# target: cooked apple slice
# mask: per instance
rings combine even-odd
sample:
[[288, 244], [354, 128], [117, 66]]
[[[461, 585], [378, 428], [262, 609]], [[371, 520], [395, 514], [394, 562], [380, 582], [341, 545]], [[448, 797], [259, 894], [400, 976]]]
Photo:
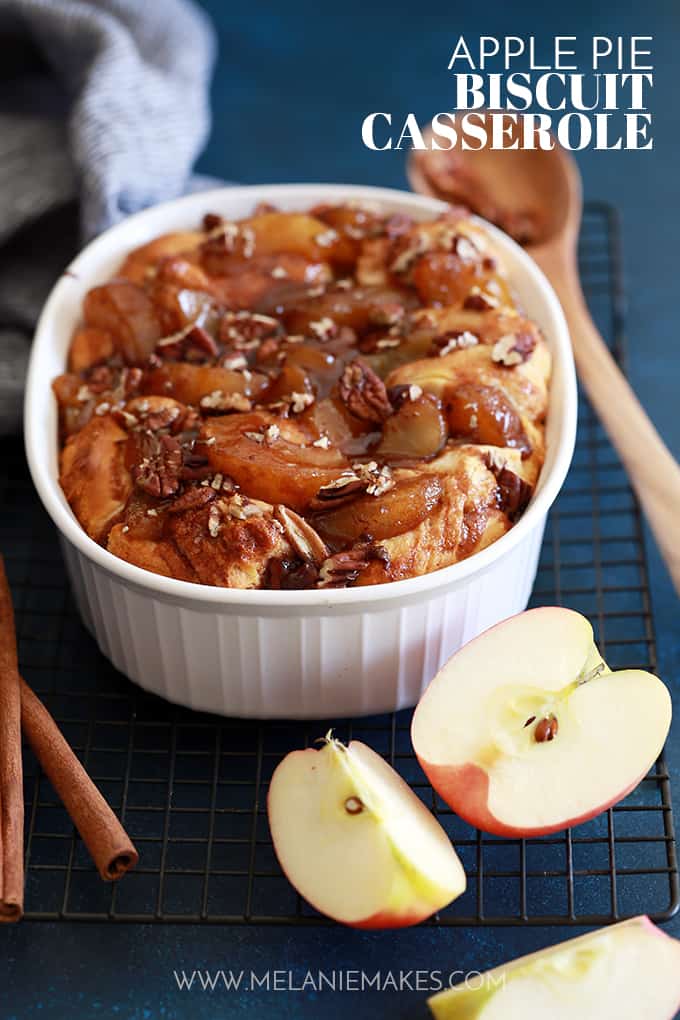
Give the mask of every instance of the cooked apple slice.
[[142, 287], [126, 280], [115, 280], [93, 288], [86, 294], [83, 304], [85, 325], [108, 333], [113, 337], [116, 348], [126, 362], [133, 364], [143, 362], [152, 352], [156, 342], [161, 337], [161, 329], [153, 303]]
[[[144, 391], [149, 394], [169, 395], [186, 404], [201, 405], [204, 410], [220, 409], [220, 398], [240, 394], [254, 400], [262, 393], [269, 383], [268, 377], [261, 373], [245, 373], [221, 367], [217, 365], [199, 365], [181, 361], [175, 362], [169, 361], [147, 371], [144, 382]], [[236, 404], [230, 409], [237, 410], [249, 410], [249, 404], [246, 400], [242, 406]]]
[[230, 476], [247, 495], [274, 504], [282, 502], [296, 511], [304, 511], [320, 488], [336, 481], [343, 472], [349, 470], [349, 462], [338, 450], [315, 447], [310, 438], [296, 422], [277, 418], [273, 415], [258, 411], [206, 420], [201, 435], [208, 445], [207, 454], [213, 470]]
[[439, 400], [435, 397], [424, 393], [416, 386], [405, 386], [389, 396], [399, 405], [396, 413], [387, 418], [383, 426], [382, 437], [374, 451], [381, 459], [398, 461], [402, 459], [428, 459], [437, 455], [445, 444], [448, 437], [447, 423], [442, 413]]
[[350, 545], [367, 539], [378, 541], [414, 530], [442, 501], [442, 483], [436, 475], [419, 475], [397, 479], [397, 484], [382, 495], [361, 495], [346, 502], [342, 498], [340, 489], [340, 505], [333, 507], [333, 499], [328, 502], [329, 509], [319, 513], [313, 518], [315, 526], [319, 533], [334, 546]]
[[133, 250], [127, 257], [119, 270], [117, 275], [139, 285], [144, 285], [153, 274], [161, 260], [195, 251], [204, 238], [204, 233], [197, 231], [186, 231], [163, 235]]
[[349, 926], [365, 928], [403, 927], [420, 922], [465, 892], [466, 878], [457, 855], [443, 829], [408, 785], [381, 757], [360, 741], [352, 741], [347, 747], [329, 735], [320, 750], [309, 749], [288, 754], [274, 771], [269, 790], [267, 808], [274, 847], [282, 868], [293, 886], [319, 911]]
[[644, 915], [551, 947], [496, 968], [468, 982], [439, 993], [429, 999], [428, 1004], [436, 1020], [543, 1020], [548, 1017], [552, 1020], [640, 1020], [672, 1020], [680, 1006], [680, 941], [667, 936]]
[[622, 799], [636, 787], [660, 754], [671, 722], [671, 699], [661, 680], [643, 670], [610, 671], [596, 648], [590, 623], [575, 611], [547, 606], [517, 615], [488, 630], [456, 653], [435, 677], [417, 707], [412, 724], [412, 740], [418, 759], [435, 789], [460, 817], [484, 831], [508, 837], [524, 837], [550, 833], [587, 821]]

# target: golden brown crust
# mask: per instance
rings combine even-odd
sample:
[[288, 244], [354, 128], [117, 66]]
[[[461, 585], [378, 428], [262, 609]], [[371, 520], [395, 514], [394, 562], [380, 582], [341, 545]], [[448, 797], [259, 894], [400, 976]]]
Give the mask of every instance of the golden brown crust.
[[97, 541], [104, 539], [113, 523], [122, 514], [133, 487], [131, 475], [125, 464], [126, 432], [118, 426], [111, 415], [94, 416], [81, 431], [68, 439], [62, 451], [60, 461], [60, 483], [68, 501], [85, 531]]
[[237, 588], [257, 588], [261, 586], [270, 562], [275, 559], [294, 558], [294, 553], [280, 526], [273, 516], [273, 508], [254, 500], [245, 500], [238, 496], [219, 498], [206, 507], [169, 517], [169, 532], [179, 551], [194, 570], [200, 583]]
[[208, 214], [201, 229], [159, 237], [128, 255], [116, 279], [91, 290], [84, 300], [84, 324], [74, 334], [67, 373], [54, 381], [63, 443], [60, 478], [65, 495], [85, 530], [120, 558], [161, 575], [218, 586], [286, 588], [370, 584], [416, 576], [461, 561], [511, 529], [530, 499], [544, 460], [551, 355], [537, 326], [520, 311], [487, 235], [458, 207], [427, 223], [346, 204], [293, 214], [262, 207], [236, 224]]

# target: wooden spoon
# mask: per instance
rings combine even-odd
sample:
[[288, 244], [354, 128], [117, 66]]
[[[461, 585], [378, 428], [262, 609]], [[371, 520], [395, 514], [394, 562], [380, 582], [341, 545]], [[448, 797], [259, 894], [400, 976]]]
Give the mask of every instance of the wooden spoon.
[[[576, 163], [565, 150], [558, 146], [549, 151], [520, 149], [465, 151], [455, 148], [449, 180], [460, 179], [460, 188], [446, 193], [433, 182], [444, 182], [447, 177], [427, 172], [434, 158], [442, 168], [442, 156], [451, 159], [451, 153], [415, 151], [408, 158], [407, 175], [413, 191], [441, 199], [468, 204], [474, 211], [497, 222], [516, 235], [550, 280], [561, 302], [569, 326], [578, 374], [589, 398], [620, 457], [645, 512], [675, 586], [680, 595], [680, 469], [615, 362], [591, 318], [580, 285], [577, 262], [577, 244], [582, 212], [581, 178]], [[425, 130], [426, 142], [431, 135]]]

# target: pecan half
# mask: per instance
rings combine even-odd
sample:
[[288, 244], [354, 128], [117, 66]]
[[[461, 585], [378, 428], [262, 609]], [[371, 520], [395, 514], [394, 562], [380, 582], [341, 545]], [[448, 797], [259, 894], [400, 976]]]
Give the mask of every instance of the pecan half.
[[275, 507], [274, 516], [282, 525], [286, 536], [291, 545], [302, 559], [312, 563], [319, 567], [329, 554], [329, 550], [314, 528], [303, 518], [292, 510], [280, 504]]
[[383, 381], [361, 358], [356, 358], [344, 369], [339, 386], [340, 397], [346, 405], [350, 413], [361, 420], [377, 424], [381, 424], [394, 412]]
[[322, 510], [334, 508], [366, 490], [367, 482], [359, 477], [357, 473], [347, 469], [340, 476], [318, 490], [310, 505], [311, 510]]
[[169, 507], [168, 512], [171, 514], [177, 514], [206, 505], [216, 498], [217, 493], [212, 487], [192, 486], [174, 500]]
[[157, 498], [166, 498], [175, 494], [179, 487], [179, 477], [182, 466], [182, 451], [178, 439], [168, 435], [157, 436], [152, 433], [146, 433], [141, 440], [143, 458], [140, 463], [133, 466], [131, 474], [137, 487], [148, 494]]

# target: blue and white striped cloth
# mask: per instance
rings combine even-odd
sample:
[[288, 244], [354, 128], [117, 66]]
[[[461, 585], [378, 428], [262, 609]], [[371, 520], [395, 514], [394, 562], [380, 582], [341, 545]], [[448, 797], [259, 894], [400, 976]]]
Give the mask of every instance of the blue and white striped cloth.
[[28, 347], [34, 322], [50, 285], [74, 253], [78, 238], [73, 202], [79, 207], [80, 242], [86, 241], [133, 211], [175, 196], [199, 184], [191, 179], [192, 167], [207, 138], [210, 122], [208, 91], [216, 50], [213, 30], [205, 14], [188, 0], [0, 0], [0, 363], [0, 434], [18, 427]]

